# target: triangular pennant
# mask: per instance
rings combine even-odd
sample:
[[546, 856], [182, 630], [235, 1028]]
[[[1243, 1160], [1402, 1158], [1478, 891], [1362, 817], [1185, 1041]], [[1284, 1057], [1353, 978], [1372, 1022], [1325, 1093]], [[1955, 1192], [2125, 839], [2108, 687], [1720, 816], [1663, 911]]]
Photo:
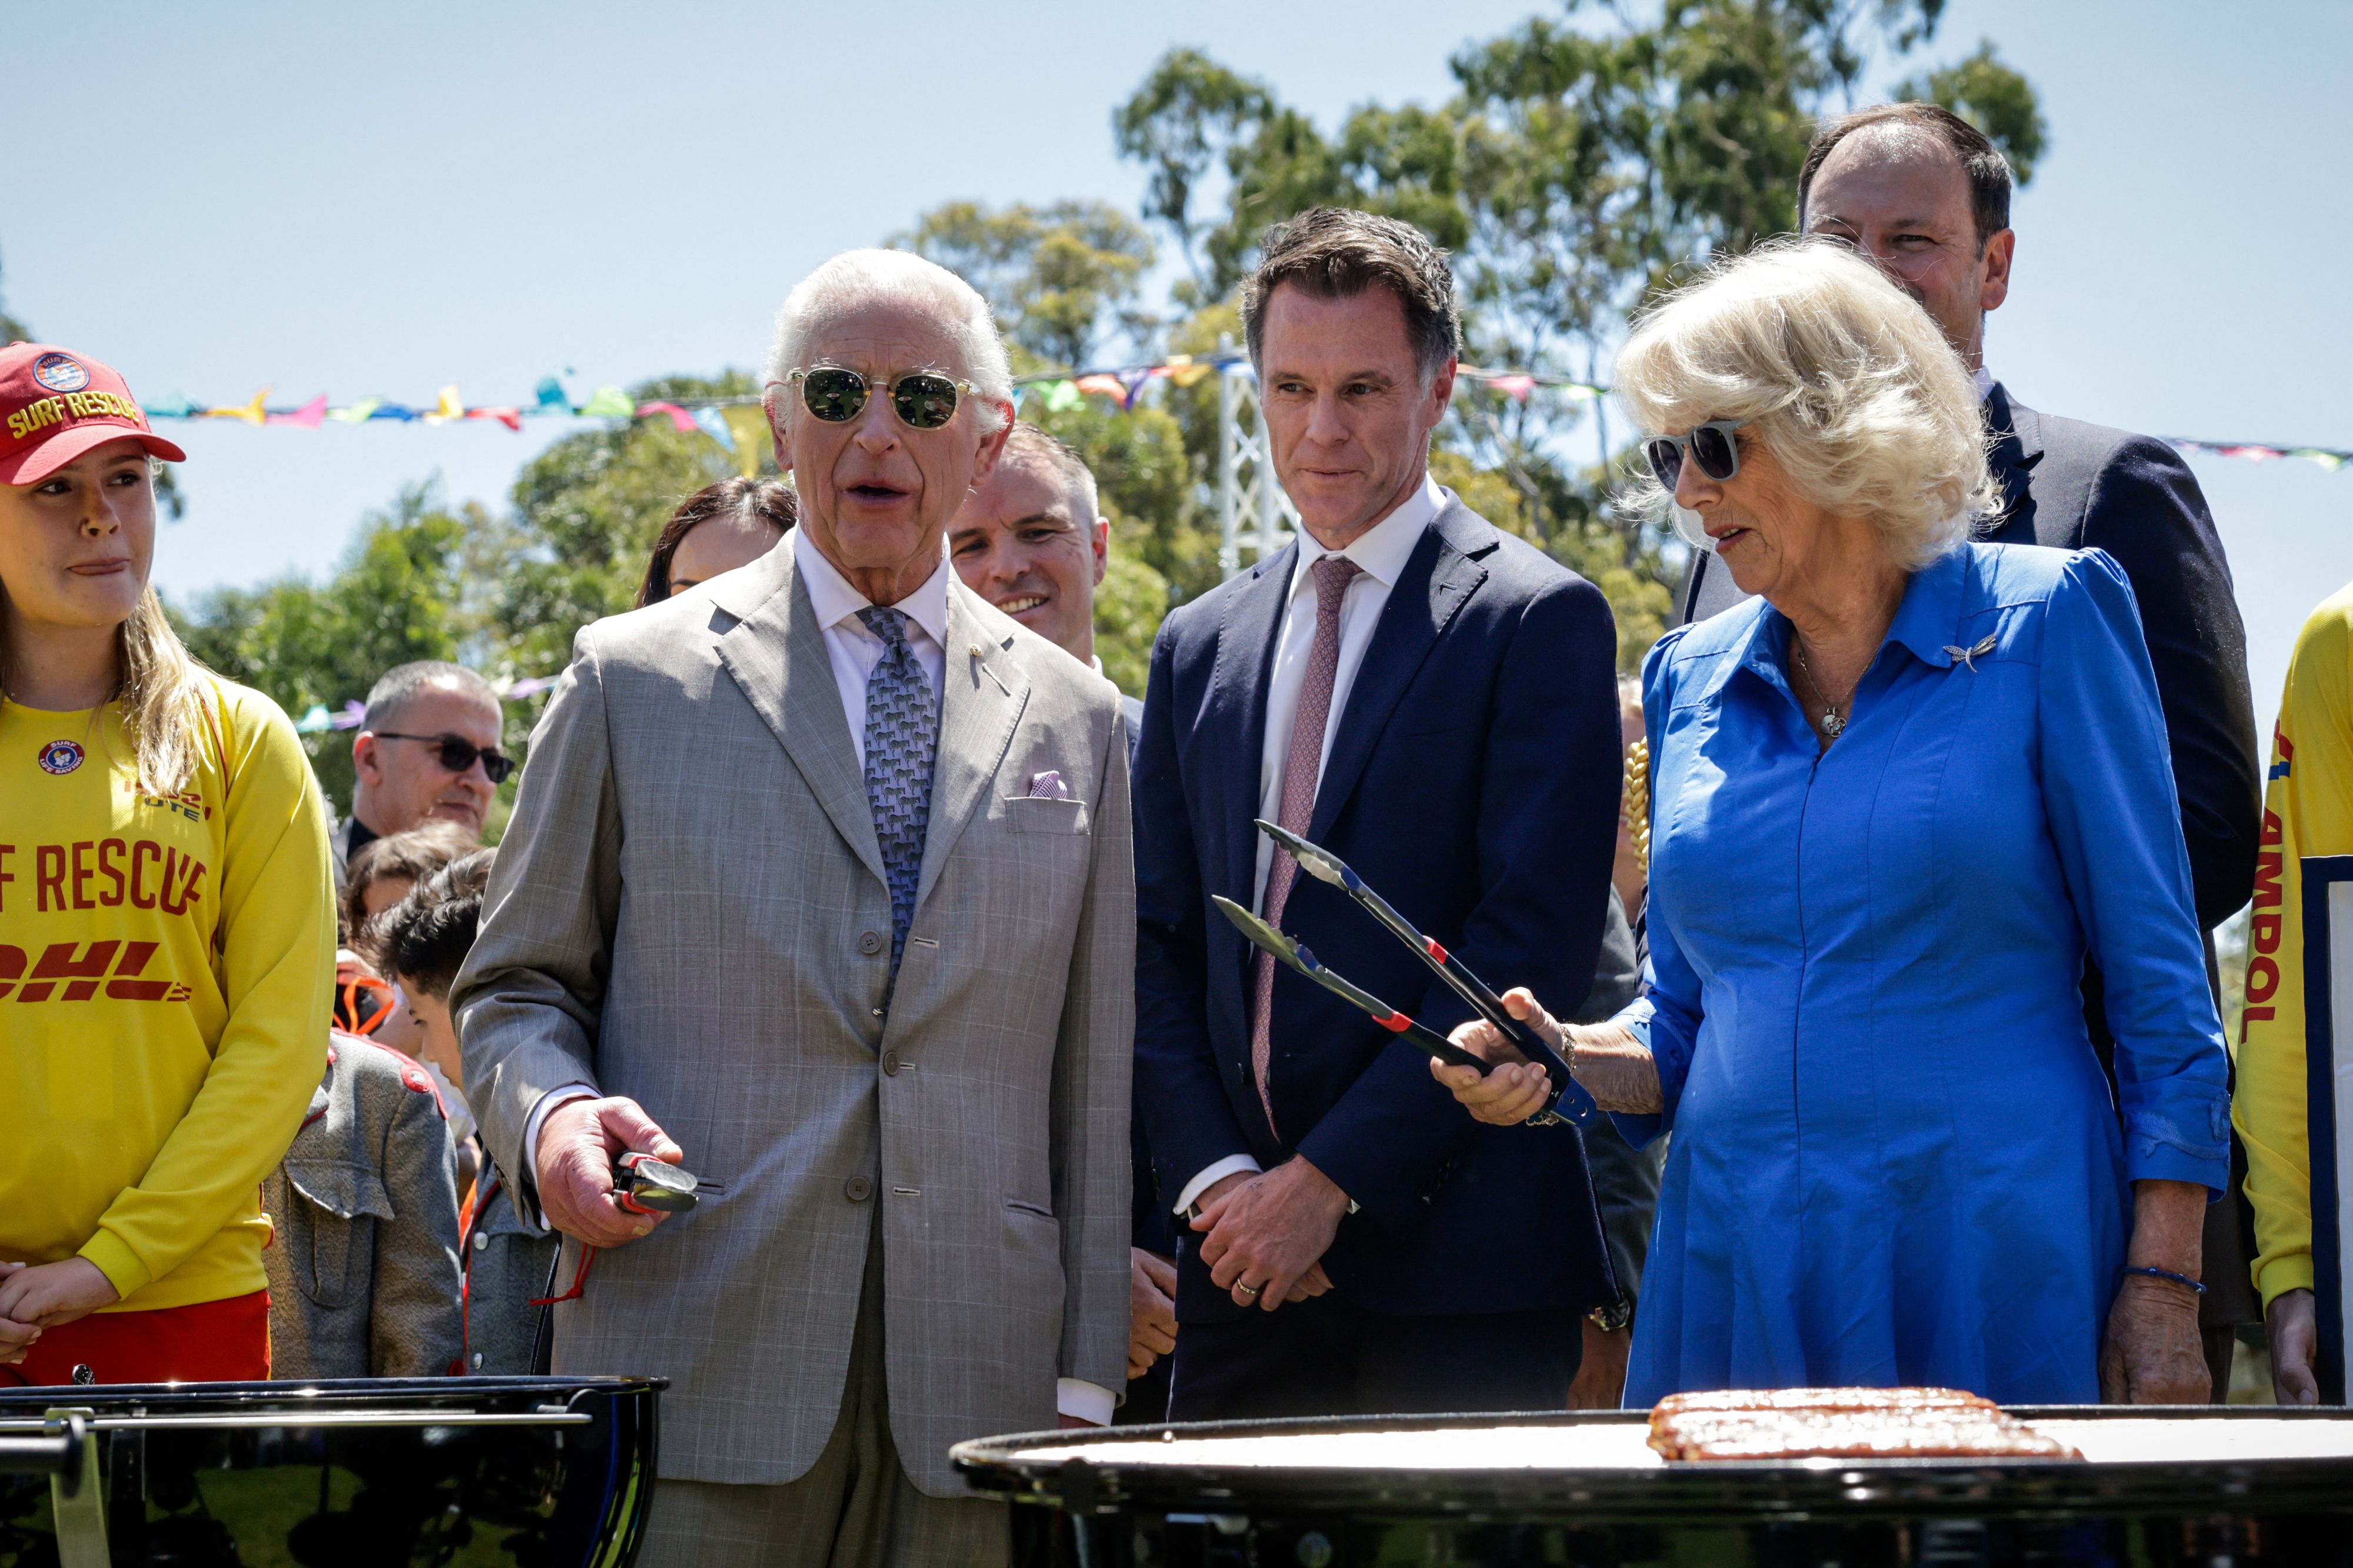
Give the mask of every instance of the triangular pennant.
[[745, 479], [757, 476], [763, 456], [772, 449], [772, 437], [765, 409], [758, 404], [727, 405], [719, 411], [734, 437], [734, 447], [739, 471]]

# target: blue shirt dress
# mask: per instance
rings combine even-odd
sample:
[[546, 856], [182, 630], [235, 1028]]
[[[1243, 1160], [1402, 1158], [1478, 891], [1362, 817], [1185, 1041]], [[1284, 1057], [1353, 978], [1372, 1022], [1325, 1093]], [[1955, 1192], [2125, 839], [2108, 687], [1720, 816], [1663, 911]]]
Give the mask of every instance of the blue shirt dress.
[[[2158, 695], [2129, 584], [2105, 552], [1969, 543], [1915, 574], [1837, 742], [1821, 752], [1786, 674], [1790, 623], [1761, 598], [1662, 638], [1644, 668], [1652, 763], [1651, 993], [1620, 1016], [1646, 1037], [1659, 1066], [1665, 1113], [1616, 1120], [1637, 1145], [1672, 1133], [1629, 1373], [1630, 1405], [1683, 1390], [1832, 1384], [1959, 1386], [2006, 1402], [2096, 1402], [2096, 1354], [2129, 1236], [2132, 1179], [2226, 1184], [2226, 1061], [2205, 973]], [[2087, 1037], [2080, 990], [2087, 951], [2104, 975], [2122, 1117]]]

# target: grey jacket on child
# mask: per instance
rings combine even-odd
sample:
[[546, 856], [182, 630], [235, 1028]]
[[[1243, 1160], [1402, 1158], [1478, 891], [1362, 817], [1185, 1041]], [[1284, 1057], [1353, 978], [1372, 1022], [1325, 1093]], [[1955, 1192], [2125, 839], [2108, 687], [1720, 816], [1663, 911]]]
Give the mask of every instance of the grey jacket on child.
[[570, 1281], [554, 1279], [562, 1237], [526, 1223], [517, 1213], [497, 1168], [486, 1161], [477, 1184], [477, 1199], [466, 1238], [465, 1370], [471, 1374], [496, 1375], [545, 1373], [537, 1356], [542, 1325], [549, 1309], [532, 1303], [559, 1294]]
[[462, 1338], [455, 1156], [442, 1107], [427, 1074], [406, 1056], [339, 1032], [331, 1038], [326, 1072], [285, 1158], [263, 1184], [264, 1205], [277, 1230], [263, 1256], [269, 1290], [272, 1374], [280, 1379], [431, 1376], [452, 1373], [459, 1363]]

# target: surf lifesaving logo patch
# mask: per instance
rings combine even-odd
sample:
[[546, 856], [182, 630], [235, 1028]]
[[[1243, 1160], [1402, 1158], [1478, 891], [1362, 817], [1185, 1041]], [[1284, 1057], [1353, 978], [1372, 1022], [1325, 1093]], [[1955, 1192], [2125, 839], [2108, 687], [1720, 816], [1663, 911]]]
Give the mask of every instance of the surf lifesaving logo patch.
[[60, 739], [47, 743], [41, 748], [37, 761], [43, 771], [53, 775], [69, 774], [81, 765], [86, 752], [80, 744], [69, 739]]
[[52, 353], [37, 359], [32, 373], [37, 384], [53, 392], [67, 393], [80, 391], [89, 385], [90, 378], [88, 370], [79, 362], [62, 353]]

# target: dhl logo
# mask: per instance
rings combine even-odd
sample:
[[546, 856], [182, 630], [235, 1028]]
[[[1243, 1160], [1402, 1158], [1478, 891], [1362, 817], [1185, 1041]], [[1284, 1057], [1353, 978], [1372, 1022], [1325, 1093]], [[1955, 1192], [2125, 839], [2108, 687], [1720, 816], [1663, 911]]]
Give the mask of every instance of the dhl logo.
[[48, 943], [26, 976], [28, 955], [23, 948], [0, 943], [0, 1002], [39, 1003], [55, 999], [67, 1002], [90, 1001], [98, 996], [102, 984], [106, 998], [121, 1001], [184, 1001], [192, 994], [187, 986], [169, 981], [140, 978], [159, 945], [155, 942], [105, 941], [81, 946], [72, 942]]

